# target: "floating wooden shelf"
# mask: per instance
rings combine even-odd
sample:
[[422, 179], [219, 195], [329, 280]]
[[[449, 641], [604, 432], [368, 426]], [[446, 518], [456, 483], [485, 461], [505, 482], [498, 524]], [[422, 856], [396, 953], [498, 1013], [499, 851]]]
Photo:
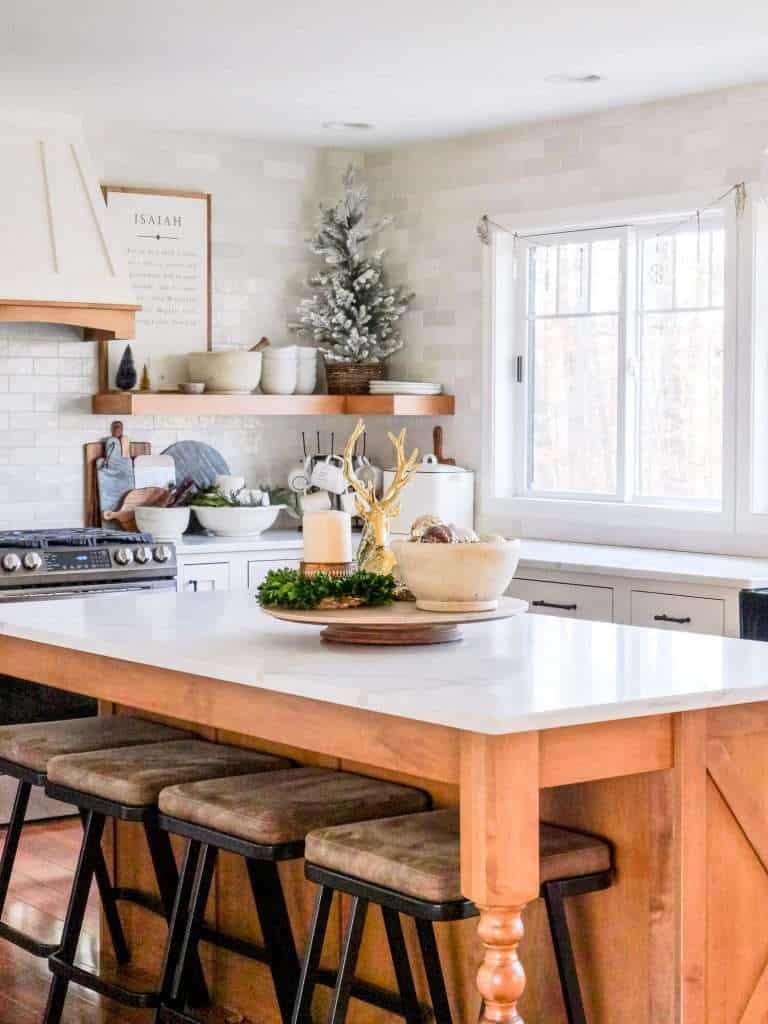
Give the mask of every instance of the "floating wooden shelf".
[[398, 395], [301, 395], [283, 396], [254, 394], [236, 395], [216, 394], [188, 395], [175, 392], [105, 392], [94, 395], [92, 401], [92, 413], [109, 415], [177, 415], [181, 416], [210, 415], [295, 416], [345, 415], [445, 416], [454, 414], [454, 397], [450, 395], [426, 396]]

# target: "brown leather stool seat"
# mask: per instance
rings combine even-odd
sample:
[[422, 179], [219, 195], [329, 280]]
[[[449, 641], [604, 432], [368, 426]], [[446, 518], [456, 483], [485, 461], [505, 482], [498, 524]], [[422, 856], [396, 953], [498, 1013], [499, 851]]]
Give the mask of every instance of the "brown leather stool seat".
[[144, 806], [156, 803], [160, 793], [165, 787], [191, 780], [199, 780], [279, 769], [291, 765], [286, 759], [248, 749], [217, 744], [197, 739], [183, 739], [170, 742], [145, 744], [140, 747], [123, 747], [55, 757], [48, 763], [48, 781], [53, 787], [62, 786], [124, 805]]
[[350, 773], [314, 767], [305, 767], [260, 775], [256, 780], [246, 775], [178, 785], [163, 789], [158, 799], [161, 814], [261, 845], [276, 845], [303, 841], [311, 830], [368, 818], [401, 815], [423, 810], [429, 805], [428, 797], [418, 789]]
[[[218, 744], [195, 738], [181, 738], [170, 741], [118, 747], [57, 756], [48, 761], [46, 792], [53, 797], [76, 805], [85, 819], [84, 837], [60, 946], [48, 959], [53, 976], [42, 1024], [60, 1024], [69, 983], [73, 980], [91, 990], [138, 1009], [157, 1006], [160, 991], [135, 990], [94, 974], [74, 963], [92, 878], [107, 817], [143, 823], [160, 897], [160, 906], [150, 897], [132, 890], [117, 890], [120, 896], [159, 911], [171, 921], [179, 878], [168, 833], [157, 826], [157, 798], [164, 787], [188, 781], [247, 774], [254, 785], [260, 771], [269, 774], [292, 764], [287, 759], [252, 750]], [[209, 998], [198, 956], [190, 962], [189, 982], [198, 1006]]]
[[0, 758], [44, 774], [50, 760], [57, 756], [113, 748], [189, 738], [190, 733], [155, 722], [127, 716], [109, 716], [24, 724], [0, 727]]
[[[309, 1020], [314, 990], [322, 973], [319, 966], [334, 892], [344, 893], [351, 899], [341, 960], [327, 1021], [344, 1024], [356, 984], [355, 971], [369, 904], [379, 905], [382, 913], [401, 1000], [400, 1014], [409, 1022], [423, 1019], [424, 1008], [418, 999], [400, 918], [402, 914], [414, 920], [430, 996], [431, 1010], [436, 1024], [452, 1024], [453, 1019], [432, 922], [460, 920], [478, 915], [477, 909], [461, 892], [460, 865], [460, 822], [457, 810], [442, 810], [384, 819], [350, 823], [312, 831], [305, 839], [306, 876], [320, 885], [292, 1020], [293, 1024]], [[612, 849], [605, 840], [548, 824], [540, 824], [540, 865], [541, 895], [545, 901], [568, 1021], [572, 1024], [587, 1024], [564, 905], [565, 898], [605, 889], [612, 884]]]
[[[443, 903], [461, 900], [459, 857], [459, 813], [453, 810], [441, 810], [390, 819], [367, 821], [313, 831], [306, 837], [306, 855], [307, 862], [425, 901]], [[543, 823], [540, 827], [540, 878], [542, 883], [611, 870], [611, 848], [604, 840]]]
[[[59, 755], [99, 749], [184, 739], [190, 733], [158, 723], [127, 716], [110, 716], [13, 725], [0, 727], [0, 775], [9, 776], [17, 780], [14, 804], [5, 834], [0, 862], [0, 918], [4, 910], [33, 787], [45, 786], [49, 760]], [[97, 857], [95, 875], [117, 959], [127, 957], [127, 951], [115, 905], [115, 897], [103, 857]], [[0, 936], [38, 957], [47, 957], [58, 948], [58, 941], [45, 941], [0, 920]]]
[[[192, 1020], [183, 1013], [189, 994], [189, 971], [201, 937], [268, 963], [283, 1023], [290, 1022], [299, 979], [300, 966], [277, 863], [303, 856], [305, 837], [311, 830], [369, 818], [380, 818], [424, 811], [430, 804], [428, 794], [408, 786], [318, 767], [299, 767], [288, 770], [182, 784], [164, 789], [159, 795], [160, 827], [188, 839], [176, 906], [189, 908], [174, 915], [169, 934], [158, 1021]], [[231, 937], [205, 930], [204, 916], [217, 856], [220, 849], [243, 856], [265, 945], [264, 949], [247, 948], [241, 939], [234, 948]]]

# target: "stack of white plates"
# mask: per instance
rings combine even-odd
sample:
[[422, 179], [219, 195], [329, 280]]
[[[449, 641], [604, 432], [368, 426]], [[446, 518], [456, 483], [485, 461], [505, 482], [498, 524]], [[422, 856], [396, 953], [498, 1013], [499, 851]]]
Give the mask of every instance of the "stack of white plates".
[[369, 385], [370, 393], [376, 395], [439, 395], [442, 391], [442, 385], [428, 382], [423, 382], [388, 380], [371, 381]]

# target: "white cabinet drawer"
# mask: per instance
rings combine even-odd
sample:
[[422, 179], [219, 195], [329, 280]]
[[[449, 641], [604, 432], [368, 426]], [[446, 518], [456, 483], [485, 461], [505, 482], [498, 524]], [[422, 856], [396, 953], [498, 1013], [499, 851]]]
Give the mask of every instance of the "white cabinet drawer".
[[300, 564], [300, 560], [249, 560], [248, 565], [248, 588], [249, 592], [254, 593], [266, 576], [269, 571], [286, 568], [294, 569], [298, 569]]
[[229, 561], [221, 562], [183, 564], [180, 569], [180, 590], [184, 592], [196, 592], [229, 590], [230, 584], [230, 566]]
[[631, 594], [631, 623], [634, 625], [716, 635], [723, 635], [725, 623], [725, 602], [718, 599], [654, 593], [634, 590]]
[[608, 587], [602, 587], [514, 578], [506, 592], [511, 596], [528, 601], [532, 613], [608, 622], [613, 621], [613, 590]]

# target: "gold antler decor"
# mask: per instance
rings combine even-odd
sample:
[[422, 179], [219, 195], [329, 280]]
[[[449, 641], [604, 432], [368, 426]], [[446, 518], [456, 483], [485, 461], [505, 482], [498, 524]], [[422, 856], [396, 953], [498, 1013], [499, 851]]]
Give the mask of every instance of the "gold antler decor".
[[396, 559], [389, 547], [389, 520], [399, 514], [398, 495], [408, 482], [415, 471], [419, 453], [416, 448], [407, 459], [405, 453], [405, 428], [397, 436], [388, 432], [388, 437], [396, 451], [396, 467], [393, 481], [378, 500], [375, 495], [373, 482], [362, 483], [356, 476], [352, 460], [357, 441], [365, 431], [365, 423], [359, 420], [345, 447], [344, 454], [344, 471], [346, 480], [355, 492], [357, 513], [364, 521], [363, 533], [357, 554], [358, 569], [380, 575], [390, 575], [396, 566]]

